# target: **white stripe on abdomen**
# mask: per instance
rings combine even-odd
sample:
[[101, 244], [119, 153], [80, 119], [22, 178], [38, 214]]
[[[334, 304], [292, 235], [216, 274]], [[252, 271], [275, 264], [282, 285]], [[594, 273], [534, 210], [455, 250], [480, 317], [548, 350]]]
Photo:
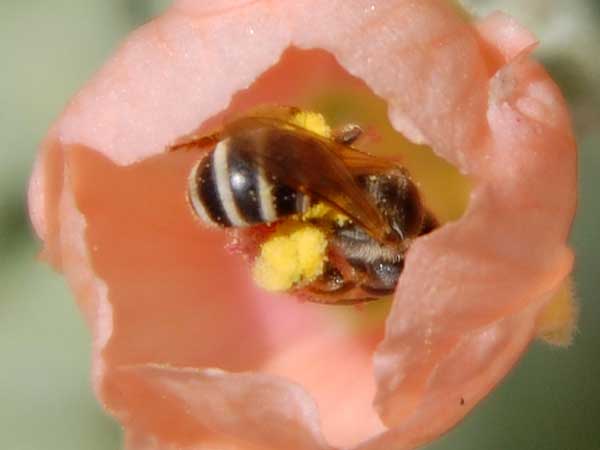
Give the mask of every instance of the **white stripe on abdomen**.
[[229, 179], [229, 174], [227, 161], [228, 145], [228, 139], [218, 143], [212, 155], [214, 167], [213, 167], [218, 195], [224, 210], [229, 220], [233, 226], [241, 227], [248, 226], [248, 223], [242, 218], [234, 201]]

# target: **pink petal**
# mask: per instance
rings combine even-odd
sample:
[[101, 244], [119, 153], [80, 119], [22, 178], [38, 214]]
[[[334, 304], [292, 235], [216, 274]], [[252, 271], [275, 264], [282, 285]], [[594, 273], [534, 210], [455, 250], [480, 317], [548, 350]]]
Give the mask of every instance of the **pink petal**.
[[[178, 440], [187, 434], [192, 442], [227, 436], [246, 441], [263, 449], [301, 448], [312, 449], [328, 448], [319, 432], [319, 415], [315, 404], [306, 398], [306, 392], [299, 386], [291, 385], [289, 381], [271, 376], [246, 373], [228, 373], [218, 369], [178, 369], [154, 365], [129, 366], [120, 370], [113, 379], [114, 389], [124, 386], [123, 395], [129, 404], [144, 407], [148, 397], [155, 395], [163, 398], [163, 408], [157, 414], [147, 417], [153, 421], [148, 427], [161, 436], [177, 435]], [[249, 403], [255, 407], [249, 408]]]
[[[499, 318], [515, 315], [516, 321], [527, 305], [541, 307], [571, 270], [573, 257], [565, 243], [574, 213], [575, 175], [574, 144], [563, 102], [555, 86], [537, 64], [527, 59], [519, 59], [500, 69], [490, 83], [490, 102], [487, 116], [490, 127], [490, 139], [482, 149], [486, 154], [475, 175], [481, 177], [472, 192], [469, 210], [459, 222], [447, 226], [417, 243], [411, 249], [408, 266], [399, 284], [395, 304], [388, 321], [386, 337], [375, 355], [375, 366], [380, 388], [376, 403], [387, 425], [400, 425], [411, 414], [431, 419], [437, 415], [448, 418], [441, 428], [454, 424], [470, 409], [455, 401], [446, 403], [443, 409], [433, 398], [459, 392], [455, 382], [435, 386], [436, 378], [441, 377], [448, 359], [464, 359], [463, 370], [467, 375], [474, 365], [480, 372], [489, 364], [498, 369], [482, 384], [469, 390], [469, 395], [479, 399], [492, 388], [514, 364], [516, 355], [523, 351], [530, 339], [520, 339], [514, 332], [511, 352], [490, 352], [477, 356], [476, 348], [484, 345]], [[531, 316], [522, 325], [531, 327]]]
[[[575, 206], [575, 148], [564, 103], [546, 73], [526, 56], [534, 41], [507, 16], [493, 16], [476, 30], [444, 2], [432, 0], [289, 2], [181, 0], [162, 17], [138, 30], [70, 105], [45, 142], [30, 187], [30, 209], [36, 230], [45, 243], [45, 256], [66, 273], [94, 333], [94, 377], [96, 390], [106, 407], [128, 427], [128, 446], [136, 449], [274, 446], [290, 448], [327, 448], [329, 444], [348, 447], [370, 438], [361, 448], [412, 448], [439, 435], [460, 420], [508, 371], [529, 342], [539, 308], [571, 269], [572, 254], [565, 244]], [[389, 102], [391, 123], [410, 138], [428, 145], [476, 181], [468, 212], [459, 220], [418, 241], [411, 250], [382, 342], [375, 355], [376, 384], [371, 375], [371, 357], [379, 332], [352, 334], [324, 308], [267, 295], [253, 287], [243, 260], [224, 252], [225, 236], [195, 225], [184, 201], [185, 177], [195, 155], [162, 153], [165, 145], [205, 124], [215, 123], [237, 93], [274, 65], [289, 46], [324, 49], [334, 55], [342, 66]], [[266, 102], [297, 103], [306, 91], [345, 77], [324, 52], [309, 52], [314, 71], [299, 70], [306, 57], [292, 50], [286, 64], [267, 73], [250, 89], [234, 98], [229, 112]], [[225, 407], [235, 409], [236, 415], [212, 414]], [[374, 395], [381, 420], [369, 406]]]
[[489, 51], [501, 60], [496, 62], [505, 63], [514, 59], [522, 52], [532, 50], [537, 44], [537, 40], [534, 35], [524, 28], [513, 18], [501, 12], [495, 12], [479, 22], [477, 28], [483, 39], [489, 46], [487, 50]]

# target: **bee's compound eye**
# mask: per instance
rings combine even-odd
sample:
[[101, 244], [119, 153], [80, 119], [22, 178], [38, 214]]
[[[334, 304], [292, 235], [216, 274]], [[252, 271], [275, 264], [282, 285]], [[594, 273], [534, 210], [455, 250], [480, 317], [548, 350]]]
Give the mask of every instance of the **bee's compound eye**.
[[371, 280], [368, 285], [369, 290], [386, 292], [387, 291], [391, 292], [394, 290], [404, 266], [404, 261], [403, 259], [397, 262], [393, 262], [384, 260], [378, 260], [371, 263], [367, 266]]

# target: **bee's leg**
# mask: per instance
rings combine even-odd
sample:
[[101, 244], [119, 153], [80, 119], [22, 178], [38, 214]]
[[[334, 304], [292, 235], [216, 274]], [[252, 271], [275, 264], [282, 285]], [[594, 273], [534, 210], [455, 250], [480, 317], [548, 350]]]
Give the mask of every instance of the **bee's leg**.
[[334, 130], [333, 133], [333, 137], [334, 141], [340, 144], [345, 145], [350, 145], [356, 141], [363, 133], [363, 131], [359, 125], [350, 123], [351, 124], [346, 124], [341, 127]]
[[349, 286], [340, 270], [334, 267], [330, 263], [326, 263], [324, 273], [310, 284], [308, 287], [311, 292], [321, 294], [329, 294], [346, 291]]
[[169, 152], [173, 151], [186, 150], [202, 149], [208, 147], [212, 147], [216, 145], [221, 139], [221, 135], [219, 132], [207, 135], [189, 135], [177, 140], [176, 142], [168, 147]]

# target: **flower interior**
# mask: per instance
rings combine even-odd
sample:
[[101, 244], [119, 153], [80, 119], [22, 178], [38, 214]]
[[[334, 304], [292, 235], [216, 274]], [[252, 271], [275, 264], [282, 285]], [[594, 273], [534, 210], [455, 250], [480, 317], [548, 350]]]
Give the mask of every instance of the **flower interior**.
[[[285, 53], [278, 64], [265, 73], [251, 86], [235, 96], [230, 107], [215, 123], [209, 122], [213, 128], [230, 115], [243, 116], [245, 111], [272, 105], [289, 105], [299, 108], [288, 120], [294, 125], [329, 140], [333, 139], [333, 131], [350, 124], [360, 126], [363, 135], [352, 146], [407, 170], [418, 189], [423, 204], [439, 224], [459, 218], [466, 208], [470, 188], [468, 178], [459, 174], [454, 167], [435, 155], [431, 148], [414, 144], [392, 128], [387, 118], [386, 103], [372, 92], [364, 83], [348, 74], [326, 52], [318, 50], [303, 51], [291, 48]], [[365, 299], [359, 294], [345, 298], [343, 293], [336, 296], [321, 295], [309, 288], [322, 280], [326, 271], [343, 266], [346, 272], [355, 270], [338, 256], [330, 244], [334, 228], [351, 223], [353, 219], [326, 201], [315, 201], [305, 212], [281, 218], [273, 223], [237, 229], [230, 233], [233, 239], [228, 248], [240, 251], [249, 262], [255, 283], [266, 291], [288, 293], [300, 299], [338, 305], [357, 304], [364, 300], [385, 299], [385, 304], [389, 306], [389, 293], [371, 295]], [[274, 77], [292, 84], [299, 81], [292, 98], [270, 99], [263, 103], [256, 100], [265, 90], [264, 85], [273, 83]], [[295, 78], [300, 74], [306, 74], [307, 67], [317, 74], [303, 83]]]

